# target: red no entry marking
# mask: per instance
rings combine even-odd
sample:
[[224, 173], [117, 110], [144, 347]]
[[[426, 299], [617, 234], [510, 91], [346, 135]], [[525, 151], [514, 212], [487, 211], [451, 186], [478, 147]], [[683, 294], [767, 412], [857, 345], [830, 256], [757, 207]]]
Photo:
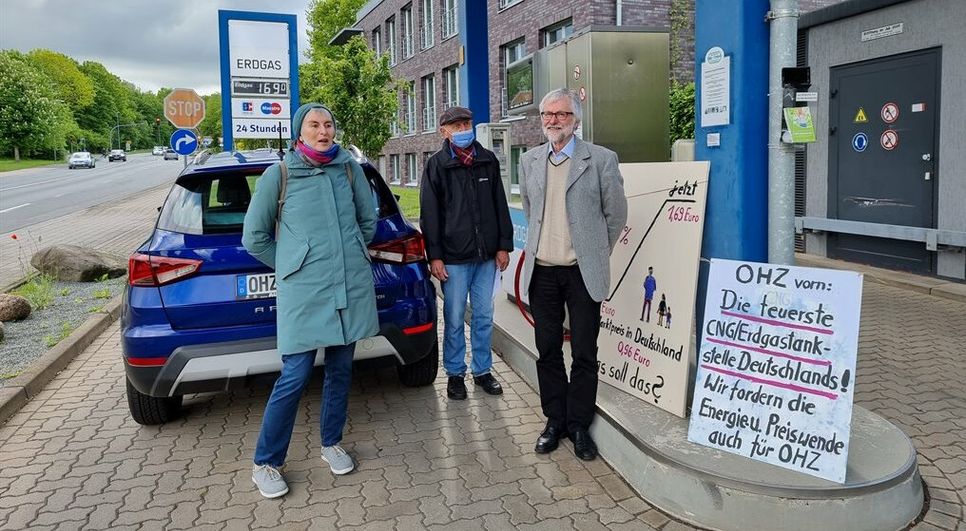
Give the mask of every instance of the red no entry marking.
[[880, 115], [882, 119], [885, 123], [894, 123], [898, 119], [899, 115], [899, 108], [897, 104], [892, 102], [888, 102], [883, 106], [881, 110]]
[[889, 151], [893, 150], [898, 146], [899, 140], [898, 133], [893, 130], [887, 130], [883, 132], [880, 138], [880, 144], [882, 148]]

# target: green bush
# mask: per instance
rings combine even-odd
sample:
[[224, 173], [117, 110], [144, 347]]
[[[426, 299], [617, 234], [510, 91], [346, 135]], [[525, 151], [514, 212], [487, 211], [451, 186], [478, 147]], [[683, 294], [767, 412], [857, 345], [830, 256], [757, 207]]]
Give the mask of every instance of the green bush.
[[695, 86], [694, 81], [686, 84], [673, 83], [669, 91], [670, 113], [670, 143], [680, 139], [694, 139], [695, 135]]

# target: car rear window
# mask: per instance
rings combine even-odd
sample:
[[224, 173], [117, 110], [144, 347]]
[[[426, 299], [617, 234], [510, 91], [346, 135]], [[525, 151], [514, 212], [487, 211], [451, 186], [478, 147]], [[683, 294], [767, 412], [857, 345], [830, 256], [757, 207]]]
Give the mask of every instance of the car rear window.
[[[179, 178], [169, 194], [159, 217], [158, 228], [162, 230], [195, 235], [241, 233], [245, 215], [262, 169], [246, 172], [235, 172], [190, 174]], [[374, 168], [366, 166], [366, 173], [379, 219], [398, 213], [398, 207], [390, 191]]]

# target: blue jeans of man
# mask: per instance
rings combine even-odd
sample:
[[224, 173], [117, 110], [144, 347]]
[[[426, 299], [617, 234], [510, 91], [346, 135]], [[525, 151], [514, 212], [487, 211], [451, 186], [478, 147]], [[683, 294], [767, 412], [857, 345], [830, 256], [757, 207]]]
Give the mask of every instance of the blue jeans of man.
[[[301, 396], [311, 377], [317, 350], [282, 356], [282, 373], [276, 381], [266, 406], [253, 461], [257, 465], [270, 465], [278, 467], [284, 463], [291, 438]], [[347, 404], [351, 378], [355, 343], [347, 345], [325, 347], [324, 360], [325, 367], [322, 394], [322, 408], [320, 419], [322, 446], [332, 446], [340, 443], [347, 416]]]
[[464, 333], [464, 316], [468, 295], [472, 314], [470, 325], [471, 333], [471, 371], [474, 376], [480, 376], [490, 372], [492, 364], [491, 339], [493, 318], [493, 289], [496, 270], [495, 261], [491, 259], [487, 261], [461, 264], [445, 264], [448, 279], [442, 283], [444, 306], [444, 328], [443, 363], [447, 376], [463, 376], [466, 372], [466, 345]]

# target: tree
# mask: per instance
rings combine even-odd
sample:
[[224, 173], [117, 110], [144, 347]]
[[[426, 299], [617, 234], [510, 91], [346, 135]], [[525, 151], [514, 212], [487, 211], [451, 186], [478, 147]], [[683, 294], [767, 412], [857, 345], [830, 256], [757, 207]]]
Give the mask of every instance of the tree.
[[0, 72], [4, 72], [0, 79], [0, 152], [13, 152], [15, 160], [20, 160], [21, 150], [26, 154], [62, 148], [65, 142], [70, 116], [66, 107], [60, 102], [49, 78], [27, 61], [23, 55], [15, 51], [0, 51]]
[[669, 95], [670, 113], [670, 139], [672, 143], [679, 139], [695, 139], [695, 82], [684, 84], [672, 83]]
[[27, 54], [28, 60], [49, 77], [54, 83], [60, 100], [72, 109], [89, 105], [93, 103], [94, 93], [94, 84], [80, 69], [77, 62], [64, 54], [44, 49], [34, 49]]
[[392, 78], [387, 56], [376, 57], [375, 52], [369, 49], [365, 40], [358, 36], [349, 40], [347, 44], [322, 54], [313, 54], [313, 61], [303, 66], [301, 90], [304, 101], [317, 101], [326, 104], [335, 116], [343, 144], [354, 144], [367, 154], [378, 154], [390, 136], [389, 125], [395, 119], [398, 108], [397, 94], [401, 84]]
[[207, 96], [202, 96], [205, 102], [205, 118], [201, 123], [198, 128], [202, 136], [211, 137], [216, 143], [218, 138], [222, 136], [222, 102], [220, 93], [215, 93]]
[[309, 47], [309, 56], [312, 60], [319, 56], [325, 56], [338, 55], [339, 46], [329, 46], [329, 41], [339, 33], [343, 28], [350, 27], [354, 24], [358, 10], [364, 5], [365, 0], [312, 0], [306, 14], [308, 27]]

